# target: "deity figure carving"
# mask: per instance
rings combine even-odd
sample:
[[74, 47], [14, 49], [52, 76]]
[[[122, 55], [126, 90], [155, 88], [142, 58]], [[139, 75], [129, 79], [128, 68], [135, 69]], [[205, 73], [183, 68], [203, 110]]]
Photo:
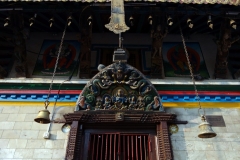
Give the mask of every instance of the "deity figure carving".
[[11, 42], [14, 46], [14, 53], [13, 51], [15, 58], [15, 67], [16, 77], [29, 77], [28, 69], [27, 56], [26, 48], [26, 44], [25, 40], [29, 37], [29, 30], [25, 28], [24, 23], [23, 24], [24, 20], [23, 12], [21, 11], [16, 11], [14, 10], [10, 12], [10, 16], [11, 22], [9, 25], [10, 29], [12, 29], [13, 35], [13, 37], [6, 37], [6, 40]]
[[127, 99], [125, 95], [124, 94], [122, 89], [118, 89], [117, 92], [116, 96], [114, 98], [113, 96], [114, 108], [118, 109], [122, 109], [126, 108], [125, 103], [127, 103]]
[[154, 49], [154, 54], [153, 52], [152, 58], [155, 58], [155, 55], [156, 57], [158, 52], [158, 56], [161, 57], [161, 52], [162, 48], [163, 38], [166, 37], [167, 33], [168, 35], [168, 31], [166, 28], [165, 32], [162, 31], [161, 26], [162, 25], [158, 25], [156, 30], [154, 31], [155, 30], [151, 30], [152, 45]]
[[158, 25], [156, 30], [153, 30], [151, 31], [152, 45], [153, 50], [151, 56], [151, 76], [154, 78], [164, 78], [163, 69], [162, 51], [163, 38], [167, 36], [168, 31], [167, 29], [163, 32], [161, 25]]
[[16, 27], [16, 28], [13, 29], [14, 36], [12, 37], [7, 37], [6, 40], [12, 42], [14, 45], [14, 54], [16, 62], [15, 69], [16, 73], [16, 77], [28, 77], [28, 68], [27, 59], [26, 46], [25, 41], [29, 36], [29, 31], [25, 29], [20, 29]]
[[99, 110], [102, 109], [102, 98], [101, 97], [97, 97], [96, 102], [95, 110]]
[[107, 71], [103, 71], [100, 77], [101, 78], [102, 78], [103, 87], [104, 86], [108, 86], [112, 84], [112, 81], [110, 80], [111, 78], [108, 74], [108, 72]]
[[80, 110], [90, 110], [91, 107], [90, 106], [85, 100], [86, 98], [83, 96], [81, 96], [78, 104]]
[[239, 36], [235, 38], [231, 38], [231, 30], [226, 28], [224, 32], [221, 40], [217, 41], [217, 49], [218, 59], [218, 63], [222, 63], [223, 65], [227, 65], [227, 60], [229, 53], [229, 49], [233, 43], [234, 43], [240, 39], [240, 37]]
[[129, 104], [128, 109], [131, 110], [137, 109], [137, 104], [135, 96], [133, 96], [129, 98]]
[[139, 96], [137, 100], [138, 110], [144, 110], [145, 106], [145, 102], [143, 97], [141, 96]]
[[215, 72], [214, 74], [215, 78], [227, 78], [228, 60], [229, 53], [229, 49], [233, 43], [234, 43], [240, 39], [240, 37], [239, 36], [232, 38], [231, 35], [231, 31], [230, 29], [226, 27], [226, 20], [222, 22], [221, 31], [221, 35], [220, 39], [216, 41], [217, 47], [217, 54], [215, 68]]
[[153, 101], [147, 106], [148, 110], [161, 110], [159, 111], [163, 110], [163, 107], [161, 102], [158, 96], [155, 96]]
[[127, 73], [124, 73], [123, 68], [120, 66], [118, 66], [117, 69], [117, 71], [112, 70], [113, 73], [112, 76], [114, 78], [114, 82], [112, 83], [125, 83], [125, 79], [127, 78], [127, 75], [124, 75]]
[[112, 105], [111, 107], [111, 99], [109, 97], [105, 97], [105, 100], [103, 105], [104, 109], [107, 109], [105, 110], [110, 109], [111, 109]]

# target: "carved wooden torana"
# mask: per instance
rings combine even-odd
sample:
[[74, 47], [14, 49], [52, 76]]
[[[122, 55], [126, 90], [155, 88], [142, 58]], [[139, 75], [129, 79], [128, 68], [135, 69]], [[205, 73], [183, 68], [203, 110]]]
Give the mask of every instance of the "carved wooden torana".
[[164, 111], [162, 104], [161, 99], [156, 89], [146, 77], [139, 71], [135, 68], [125, 63], [114, 63], [104, 68], [90, 80], [88, 84], [84, 88], [82, 92], [79, 97], [78, 101], [77, 110], [153, 110]]
[[86, 151], [89, 152], [86, 146], [88, 142], [85, 131], [90, 128], [92, 132], [93, 132], [102, 127], [109, 129], [113, 126], [120, 131], [129, 126], [134, 126], [140, 134], [149, 126], [153, 126], [153, 130], [157, 138], [156, 146], [152, 151], [154, 159], [157, 159], [156, 156], [161, 160], [172, 160], [173, 158], [169, 135], [168, 124], [177, 123], [187, 123], [176, 121], [176, 114], [165, 113], [162, 105], [160, 96], [155, 88], [145, 76], [135, 68], [125, 63], [117, 62], [105, 67], [102, 65], [98, 66], [100, 72], [97, 74], [87, 83], [79, 97], [76, 108], [74, 113], [64, 114], [65, 123], [71, 124], [71, 130], [70, 130], [68, 143], [66, 151], [66, 160], [81, 160], [87, 159]]

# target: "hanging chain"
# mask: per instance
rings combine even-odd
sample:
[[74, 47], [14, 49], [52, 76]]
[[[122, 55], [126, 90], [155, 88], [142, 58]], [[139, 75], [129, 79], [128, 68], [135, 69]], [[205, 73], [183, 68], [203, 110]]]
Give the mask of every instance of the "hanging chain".
[[58, 52], [57, 58], [55, 64], [54, 70], [51, 81], [49, 89], [47, 98], [45, 102], [45, 107], [46, 109], [49, 104], [49, 100], [48, 102], [49, 98], [49, 97], [51, 93], [53, 83], [56, 72], [57, 66], [58, 68], [58, 63], [60, 56], [60, 54], [61, 52], [64, 39], [66, 30], [67, 28], [67, 23], [66, 23], [62, 36]]
[[[192, 67], [190, 61], [189, 54], [188, 54], [185, 42], [183, 35], [182, 30], [180, 23], [179, 22], [179, 27], [182, 40], [184, 48], [184, 49], [186, 56], [188, 64], [188, 67], [190, 71], [191, 77], [194, 87], [196, 98], [198, 102], [199, 108], [199, 110], [202, 109], [200, 102], [200, 98], [198, 94], [197, 88], [196, 86], [194, 77]], [[204, 116], [205, 114], [205, 109], [204, 111]]]

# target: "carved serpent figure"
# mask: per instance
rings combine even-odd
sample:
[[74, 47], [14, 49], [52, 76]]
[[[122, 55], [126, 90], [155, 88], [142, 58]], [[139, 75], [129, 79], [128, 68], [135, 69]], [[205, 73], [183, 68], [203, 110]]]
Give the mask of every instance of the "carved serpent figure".
[[96, 86], [100, 91], [100, 87], [102, 89], [108, 89], [110, 87], [111, 83], [111, 81], [108, 81], [107, 84], [105, 80], [103, 83], [100, 79], [96, 79], [93, 81], [93, 85]]
[[140, 91], [142, 87], [146, 84], [147, 84], [147, 81], [144, 79], [139, 80], [137, 83], [134, 83], [131, 85], [130, 86], [131, 89], [135, 89], [139, 88]]

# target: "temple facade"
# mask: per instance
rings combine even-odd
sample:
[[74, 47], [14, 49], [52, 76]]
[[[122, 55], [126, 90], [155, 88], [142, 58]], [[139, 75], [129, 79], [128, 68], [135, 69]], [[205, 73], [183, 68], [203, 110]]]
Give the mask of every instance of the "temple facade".
[[[0, 58], [0, 159], [7, 160], [41, 160], [150, 160], [195, 160], [199, 159], [214, 160], [231, 160], [240, 159], [240, 112], [239, 51], [240, 53], [239, 28], [239, 1], [200, 1], [148, 2], [123, 2], [113, 1], [115, 5], [110, 7], [111, 2], [101, 3], [97, 1], [87, 4], [80, 2], [25, 2], [21, 1], [12, 3], [3, 1], [0, 14], [1, 23]], [[125, 14], [125, 25], [111, 25], [117, 23], [114, 7], [125, 6], [125, 11], [121, 8], [115, 11], [120, 15]], [[126, 32], [119, 34], [121, 27]], [[119, 30], [113, 33], [109, 30]], [[103, 26], [108, 23], [107, 28]], [[124, 19], [119, 22], [123, 23]]]

